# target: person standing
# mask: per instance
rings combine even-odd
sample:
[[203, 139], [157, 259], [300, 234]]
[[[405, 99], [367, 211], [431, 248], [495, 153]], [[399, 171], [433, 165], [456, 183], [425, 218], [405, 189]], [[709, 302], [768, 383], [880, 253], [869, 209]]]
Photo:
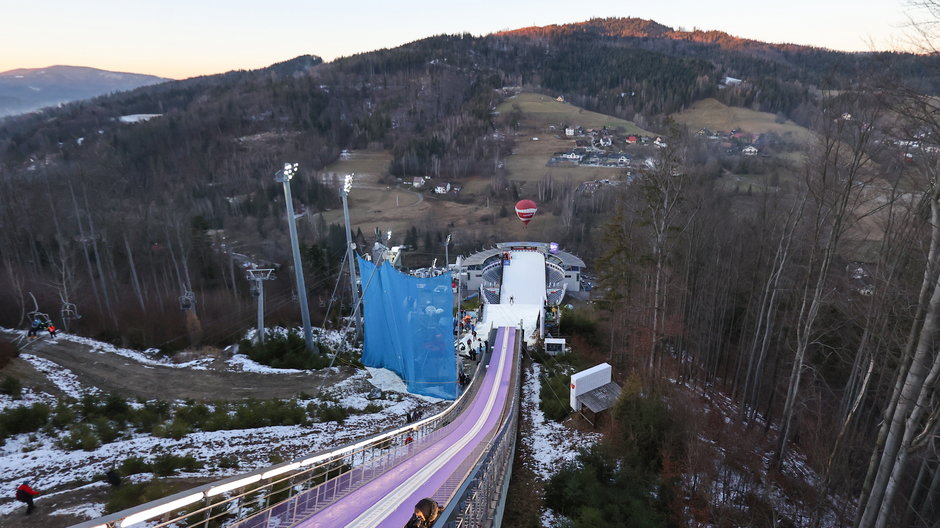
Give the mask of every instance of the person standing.
[[39, 494], [38, 492], [31, 488], [28, 482], [23, 482], [16, 490], [15, 496], [18, 501], [26, 503], [27, 507], [26, 514], [28, 515], [32, 513], [35, 508], [33, 497]]
[[50, 322], [48, 325], [47, 330], [48, 330], [51, 337], [54, 338], [56, 337], [57, 328]]

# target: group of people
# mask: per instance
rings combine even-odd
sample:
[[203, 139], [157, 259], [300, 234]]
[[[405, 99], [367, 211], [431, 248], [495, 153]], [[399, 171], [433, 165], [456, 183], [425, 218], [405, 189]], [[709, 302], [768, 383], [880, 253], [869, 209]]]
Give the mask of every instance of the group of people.
[[44, 330], [48, 331], [51, 337], [55, 338], [56, 336], [57, 329], [51, 321], [45, 321], [37, 317], [32, 320], [27, 336], [31, 338], [38, 337], [38, 333]]

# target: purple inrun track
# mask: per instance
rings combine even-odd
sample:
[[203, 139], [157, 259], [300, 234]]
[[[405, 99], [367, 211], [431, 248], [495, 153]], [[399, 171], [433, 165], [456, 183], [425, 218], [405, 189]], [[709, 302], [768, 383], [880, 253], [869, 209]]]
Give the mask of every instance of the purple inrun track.
[[412, 515], [415, 505], [420, 499], [433, 496], [454, 473], [479, 443], [492, 436], [498, 427], [501, 413], [508, 397], [512, 374], [515, 327], [498, 328], [491, 359], [479, 391], [471, 405], [452, 423], [446, 426], [441, 439], [416, 453], [373, 480], [297, 525], [301, 528], [376, 527], [403, 527]]

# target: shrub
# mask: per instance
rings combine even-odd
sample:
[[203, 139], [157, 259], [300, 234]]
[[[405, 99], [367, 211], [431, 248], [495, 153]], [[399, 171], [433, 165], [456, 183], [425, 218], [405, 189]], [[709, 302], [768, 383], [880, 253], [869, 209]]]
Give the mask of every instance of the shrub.
[[597, 322], [582, 311], [563, 309], [560, 324], [560, 329], [563, 334], [574, 336], [581, 336], [591, 345], [600, 345], [599, 340]]
[[132, 458], [125, 459], [118, 468], [118, 473], [122, 475], [130, 475], [134, 474], [147, 473], [151, 472], [151, 465], [145, 461], [140, 457], [130, 457]]
[[71, 426], [68, 433], [60, 438], [59, 443], [62, 448], [69, 450], [75, 450], [80, 449], [88, 451], [95, 449], [100, 446], [100, 441], [90, 426], [85, 423], [77, 424]]
[[184, 456], [179, 456], [171, 454], [162, 454], [157, 456], [151, 465], [153, 473], [159, 476], [169, 476], [173, 475], [180, 469], [190, 472], [198, 470], [203, 464], [190, 455]]
[[162, 436], [176, 440], [178, 440], [184, 437], [192, 431], [192, 426], [184, 420], [183, 420], [178, 417], [162, 429]]
[[50, 424], [57, 429], [63, 429], [76, 422], [76, 414], [69, 404], [60, 400], [57, 404], [51, 419]]
[[132, 410], [126, 399], [115, 393], [110, 393], [106, 398], [103, 404], [100, 408], [100, 412], [110, 420], [116, 422], [122, 426], [128, 422], [132, 421]]
[[105, 506], [105, 513], [112, 513], [136, 506], [147, 502], [165, 497], [178, 491], [166, 483], [155, 481], [145, 483], [131, 484], [123, 485], [112, 489]]
[[233, 455], [224, 455], [218, 458], [217, 465], [218, 467], [224, 469], [235, 469], [239, 467], [238, 457]]
[[25, 406], [8, 409], [0, 413], [0, 441], [5, 441], [6, 438], [17, 434], [30, 433], [38, 431], [48, 422], [50, 414], [50, 410], [47, 405], [39, 403], [27, 407]]
[[546, 418], [555, 421], [563, 421], [570, 413], [570, 404], [568, 399], [570, 394], [569, 383], [569, 375], [560, 372], [551, 377], [543, 376], [541, 380], [540, 393], [540, 408], [544, 413]]
[[92, 422], [96, 433], [101, 442], [105, 444], [113, 442], [118, 439], [121, 435], [118, 427], [117, 427], [109, 420], [103, 416], [99, 416]]
[[170, 406], [169, 402], [163, 401], [151, 401], [144, 403], [143, 407], [130, 413], [130, 420], [134, 425], [138, 432], [150, 432], [158, 425], [169, 419], [170, 415]]
[[349, 415], [349, 411], [344, 407], [337, 405], [326, 403], [315, 404], [313, 413], [317, 422], [324, 422], [335, 421], [342, 424]]
[[275, 368], [310, 370], [323, 368], [329, 365], [331, 359], [320, 351], [313, 353], [308, 352], [303, 338], [298, 333], [290, 332], [285, 336], [273, 336], [267, 339], [262, 345], [248, 340], [240, 341], [239, 350], [243, 352], [252, 360]]
[[14, 344], [4, 339], [0, 339], [0, 369], [4, 368], [8, 364], [19, 355], [17, 348]]
[[18, 379], [11, 376], [5, 376], [0, 383], [0, 394], [3, 394], [11, 396], [15, 399], [20, 399], [22, 396], [22, 384]]
[[205, 423], [212, 414], [209, 408], [203, 404], [191, 405], [193, 404], [177, 409], [176, 415], [176, 419], [185, 421], [195, 429], [202, 429]]

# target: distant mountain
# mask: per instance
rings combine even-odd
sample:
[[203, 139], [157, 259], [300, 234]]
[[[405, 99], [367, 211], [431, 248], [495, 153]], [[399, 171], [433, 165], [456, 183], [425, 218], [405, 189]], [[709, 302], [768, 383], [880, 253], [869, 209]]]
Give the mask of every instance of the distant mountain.
[[723, 49], [750, 50], [807, 51], [823, 49], [808, 46], [785, 43], [781, 45], [737, 37], [724, 32], [715, 30], [705, 31], [696, 29], [692, 31], [677, 30], [654, 21], [637, 18], [596, 18], [583, 22], [560, 25], [535, 26], [506, 31], [496, 34], [507, 36], [527, 36], [550, 37], [577, 34], [588, 34], [603, 37], [647, 39], [666, 39], [716, 45]]
[[108, 71], [95, 68], [57, 65], [45, 68], [12, 70], [0, 73], [0, 117], [9, 115], [25, 113], [44, 107], [137, 88], [164, 82], [170, 79], [148, 75]]

